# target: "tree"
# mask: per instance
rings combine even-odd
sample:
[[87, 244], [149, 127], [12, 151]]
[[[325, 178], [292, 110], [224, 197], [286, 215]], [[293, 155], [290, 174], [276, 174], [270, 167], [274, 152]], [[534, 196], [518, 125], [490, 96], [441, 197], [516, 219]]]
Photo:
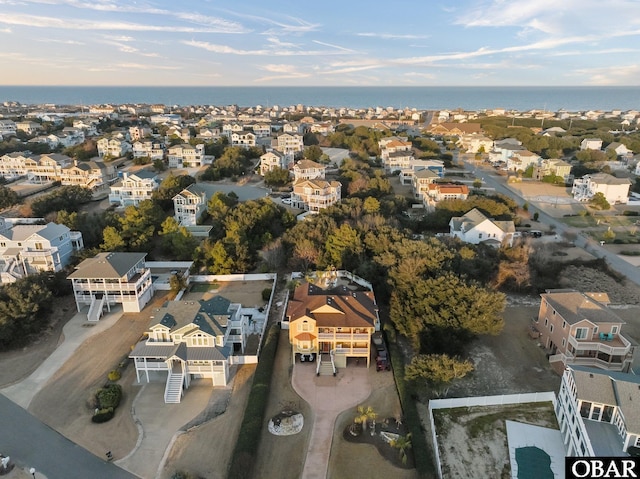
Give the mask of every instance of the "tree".
[[396, 439], [391, 440], [390, 445], [394, 448], [398, 450], [402, 463], [405, 464], [407, 463], [407, 451], [412, 448], [411, 439], [411, 433], [409, 433], [404, 436], [400, 436]]
[[457, 357], [452, 357], [445, 354], [421, 354], [414, 357], [411, 362], [405, 369], [405, 379], [415, 381], [426, 381], [437, 393], [441, 393], [443, 388], [453, 380], [462, 378], [475, 369], [469, 360], [463, 360]]
[[373, 421], [377, 418], [377, 414], [371, 406], [357, 406], [357, 415], [354, 419], [354, 423], [362, 426], [363, 431], [366, 431], [369, 421]]
[[171, 275], [170, 280], [170, 289], [172, 293], [176, 294], [186, 288], [187, 284], [186, 278], [184, 276], [180, 271], [176, 273]]
[[[390, 317], [399, 332], [412, 341], [413, 346], [418, 349], [422, 340], [426, 348], [436, 351], [440, 348], [456, 347], [466, 343], [478, 334], [486, 334], [497, 335], [505, 325], [501, 314], [505, 306], [505, 294], [485, 289], [474, 283], [467, 284], [463, 279], [451, 273], [445, 273], [440, 276], [423, 280], [414, 278], [411, 282], [396, 282], [396, 288], [392, 294], [390, 308]], [[450, 340], [446, 343], [441, 340], [444, 336]]]
[[616, 236], [615, 232], [609, 227], [608, 230], [603, 233], [603, 240], [610, 242], [614, 240]]
[[610, 205], [605, 196], [602, 192], [598, 192], [591, 198], [590, 203], [591, 205], [602, 210], [609, 210], [611, 206]]
[[162, 239], [162, 248], [165, 254], [170, 254], [174, 260], [192, 260], [197, 246], [198, 246], [198, 241], [187, 228], [178, 224], [174, 217], [168, 216], [162, 224], [159, 234]]
[[21, 202], [18, 194], [10, 188], [0, 184], [0, 209], [4, 209], [17, 204]]
[[304, 158], [314, 161], [319, 161], [323, 154], [323, 152], [321, 148], [315, 144], [311, 144], [311, 146], [307, 146], [304, 150]]
[[51, 282], [48, 276], [55, 277], [51, 272], [45, 272], [38, 274], [34, 274], [5, 285], [0, 290], [0, 349], [5, 349], [14, 346], [23, 344], [33, 335], [44, 329], [48, 323], [48, 314], [52, 305], [53, 295], [48, 286]]
[[269, 186], [283, 186], [290, 182], [290, 175], [288, 170], [277, 167], [265, 173], [264, 178], [265, 184]]
[[79, 186], [73, 185], [71, 186], [62, 186], [51, 193], [37, 198], [30, 204], [34, 215], [39, 217], [43, 217], [52, 212], [63, 210], [70, 212], [78, 211], [82, 205], [92, 201], [92, 190]]
[[162, 209], [167, 210], [171, 209], [173, 206], [173, 197], [192, 184], [197, 180], [189, 175], [177, 175], [169, 174], [161, 183], [158, 188], [158, 189], [153, 192], [152, 199], [158, 203]]
[[476, 189], [480, 189], [482, 186], [482, 180], [478, 178], [475, 178], [473, 182], [473, 188]]

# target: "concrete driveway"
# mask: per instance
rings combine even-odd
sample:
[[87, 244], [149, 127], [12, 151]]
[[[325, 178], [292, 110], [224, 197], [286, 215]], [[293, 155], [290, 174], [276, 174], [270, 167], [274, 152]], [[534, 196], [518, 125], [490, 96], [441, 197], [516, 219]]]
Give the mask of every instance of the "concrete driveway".
[[313, 427], [302, 475], [302, 479], [326, 479], [327, 474], [333, 434], [336, 419], [341, 412], [359, 405], [368, 398], [372, 391], [368, 370], [362, 367], [349, 367], [338, 370], [337, 376], [323, 376], [317, 377], [315, 373], [316, 363], [296, 363], [293, 369], [292, 384], [295, 390], [303, 399], [309, 403], [313, 411]]

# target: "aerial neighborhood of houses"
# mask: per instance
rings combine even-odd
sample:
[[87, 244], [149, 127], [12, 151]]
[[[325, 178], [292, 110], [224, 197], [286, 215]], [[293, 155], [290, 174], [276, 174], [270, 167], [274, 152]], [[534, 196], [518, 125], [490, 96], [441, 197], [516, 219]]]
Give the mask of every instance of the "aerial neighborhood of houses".
[[[77, 315], [88, 328], [107, 321], [113, 313], [143, 316], [148, 323], [142, 336], [124, 352], [135, 369], [135, 385], [161, 382], [165, 390], [154, 401], [182, 408], [195, 384], [228, 391], [242, 364], [258, 368], [269, 350], [270, 327], [281, 329], [289, 365], [310, 384], [339, 384], [344, 374], [390, 378], [398, 383], [407, 433], [414, 434], [412, 460], [419, 469], [419, 454], [436, 457], [437, 476], [447, 478], [446, 451], [434, 429], [435, 450], [418, 451], [424, 430], [406, 408], [427, 393], [415, 386], [402, 397], [417, 360], [430, 355], [435, 335], [448, 336], [453, 326], [403, 324], [403, 314], [416, 308], [427, 318], [451, 318], [442, 305], [456, 296], [429, 268], [451, 268], [441, 277], [495, 293], [481, 306], [495, 311], [502, 325], [505, 300], [499, 289], [506, 284], [506, 294], [527, 290], [537, 309], [521, 327], [522, 338], [544, 357], [544, 374], [558, 385], [550, 396], [560, 456], [637, 456], [640, 452], [640, 378], [640, 349], [633, 335], [639, 326], [625, 319], [610, 290], [579, 288], [570, 281], [536, 282], [536, 275], [512, 265], [522, 257], [539, 255], [538, 273], [568, 249], [582, 249], [615, 269], [625, 254], [616, 244], [639, 255], [636, 235], [640, 210], [640, 112], [481, 111], [374, 108], [191, 106], [138, 105], [52, 106], [5, 102], [0, 108], [0, 290], [43, 274], [61, 275], [71, 287]], [[87, 197], [56, 209], [58, 192], [83, 190]], [[500, 334], [501, 328], [485, 327], [466, 335]], [[440, 303], [419, 296], [441, 289]], [[425, 376], [424, 384], [436, 391], [442, 384]], [[395, 368], [403, 360], [401, 379], [385, 370]], [[390, 422], [376, 423], [374, 416], [372, 435]], [[439, 408], [434, 392], [428, 415]], [[454, 309], [453, 316], [483, 312]], [[521, 388], [512, 393], [548, 393]], [[555, 478], [560, 466], [551, 459]], [[409, 266], [402, 262], [405, 254], [412, 258]], [[399, 433], [386, 442], [398, 444]]]

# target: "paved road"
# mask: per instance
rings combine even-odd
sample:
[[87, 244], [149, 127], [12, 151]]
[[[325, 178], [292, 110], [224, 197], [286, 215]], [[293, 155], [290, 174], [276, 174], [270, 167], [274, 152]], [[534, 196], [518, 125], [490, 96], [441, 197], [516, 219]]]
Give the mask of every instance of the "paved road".
[[[580, 230], [569, 226], [548, 214], [543, 210], [533, 205], [529, 201], [529, 212], [532, 214], [536, 212], [539, 214], [539, 221], [554, 227], [556, 232], [560, 234], [567, 232], [578, 235], [575, 241], [576, 246], [581, 247], [591, 254], [598, 258], [604, 258], [609, 266], [635, 283], [640, 285], [640, 269], [617, 256], [615, 253], [609, 251]], [[494, 188], [496, 192], [510, 197], [522, 204], [527, 200], [506, 185], [503, 177], [499, 176], [494, 176], [492, 171], [486, 170], [478, 170], [476, 176], [482, 177], [484, 184], [489, 187]], [[470, 164], [465, 164], [465, 167], [471, 171], [476, 170], [475, 166]]]
[[4, 396], [0, 394], [0, 452], [11, 457], [13, 462], [22, 467], [34, 467], [39, 473], [43, 474], [49, 479], [134, 479], [138, 477], [121, 469], [114, 464], [97, 457], [69, 440], [34, 417]]

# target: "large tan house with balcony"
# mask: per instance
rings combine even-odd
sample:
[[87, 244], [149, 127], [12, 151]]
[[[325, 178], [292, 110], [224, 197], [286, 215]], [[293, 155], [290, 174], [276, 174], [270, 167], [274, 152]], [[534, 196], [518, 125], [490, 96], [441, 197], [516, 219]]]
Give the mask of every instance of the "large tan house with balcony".
[[541, 303], [535, 327], [540, 334], [539, 341], [550, 354], [549, 361], [553, 367], [560, 375], [567, 365], [576, 365], [601, 368], [606, 370], [628, 372], [636, 349], [627, 338], [622, 335], [621, 330], [625, 322], [607, 306], [610, 302], [607, 293], [585, 293], [568, 290], [548, 290], [541, 295]]
[[347, 358], [363, 359], [369, 367], [371, 352], [371, 336], [380, 326], [378, 308], [373, 291], [354, 291], [343, 285], [325, 288], [306, 282], [296, 288], [287, 305], [286, 316], [289, 326], [289, 339], [292, 346], [292, 359], [295, 363], [296, 356], [317, 356], [319, 361], [330, 362], [337, 368], [347, 367]]
[[104, 252], [81, 262], [73, 273], [67, 277], [72, 283], [76, 304], [79, 312], [85, 306], [89, 306], [88, 321], [98, 321], [105, 307], [110, 312], [112, 305], [121, 304], [124, 312], [140, 312], [153, 296], [153, 289], [150, 269], [145, 266], [146, 253], [120, 252]]
[[321, 179], [311, 179], [309, 180], [300, 180], [294, 183], [291, 198], [291, 202], [292, 206], [309, 211], [315, 212], [333, 205], [337, 203], [341, 200], [341, 183], [337, 181], [328, 181]]

